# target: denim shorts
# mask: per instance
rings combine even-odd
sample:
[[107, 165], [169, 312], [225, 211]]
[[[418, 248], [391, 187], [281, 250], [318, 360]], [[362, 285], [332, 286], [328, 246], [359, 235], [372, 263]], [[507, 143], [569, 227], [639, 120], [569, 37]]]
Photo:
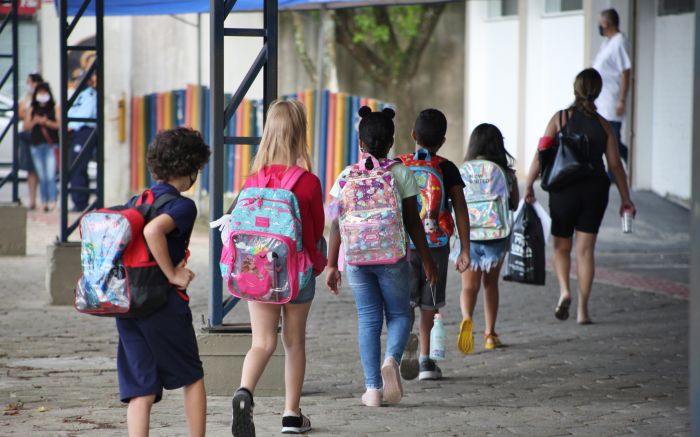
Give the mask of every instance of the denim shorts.
[[480, 270], [484, 272], [488, 272], [499, 264], [504, 258], [507, 252], [509, 245], [510, 238], [487, 241], [470, 241], [470, 256], [471, 260], [470, 269], [474, 271]]
[[309, 303], [313, 300], [315, 296], [315, 292], [316, 278], [312, 277], [304, 288], [300, 290], [298, 296], [288, 303], [292, 304], [305, 304]]

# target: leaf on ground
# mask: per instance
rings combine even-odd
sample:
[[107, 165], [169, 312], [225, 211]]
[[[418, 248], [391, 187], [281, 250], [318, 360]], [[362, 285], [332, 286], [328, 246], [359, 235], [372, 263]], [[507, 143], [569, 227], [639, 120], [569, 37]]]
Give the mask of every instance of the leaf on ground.
[[46, 407], [42, 405], [43, 406], [38, 407], [37, 410], [38, 412], [42, 413], [48, 411]]

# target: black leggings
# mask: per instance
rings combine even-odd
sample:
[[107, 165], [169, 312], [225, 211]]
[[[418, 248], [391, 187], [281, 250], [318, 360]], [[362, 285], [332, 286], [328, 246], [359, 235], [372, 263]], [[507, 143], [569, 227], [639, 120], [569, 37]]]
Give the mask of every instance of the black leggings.
[[597, 234], [601, 225], [608, 202], [610, 182], [606, 175], [596, 176], [596, 177], [584, 180], [558, 191], [549, 193], [549, 206], [552, 223], [551, 234], [557, 237], [568, 238], [573, 236], [574, 230], [587, 233]]

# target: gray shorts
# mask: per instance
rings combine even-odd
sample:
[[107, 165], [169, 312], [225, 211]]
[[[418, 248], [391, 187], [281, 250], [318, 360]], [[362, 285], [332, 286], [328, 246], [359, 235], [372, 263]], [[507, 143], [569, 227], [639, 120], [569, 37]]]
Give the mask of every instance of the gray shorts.
[[298, 295], [296, 298], [289, 302], [289, 304], [305, 304], [311, 302], [315, 296], [315, 292], [316, 278], [312, 277], [304, 288], [300, 290]]
[[[438, 277], [436, 286], [434, 290], [427, 284], [421, 258], [417, 251], [413, 250], [410, 251], [409, 260], [411, 271], [411, 279], [410, 283], [411, 297], [411, 302], [413, 306], [420, 306], [421, 309], [426, 310], [438, 309], [445, 306], [446, 285], [448, 269], [451, 263], [449, 260], [450, 247], [447, 245], [443, 247], [430, 249], [431, 255], [436, 266]], [[433, 290], [435, 294], [433, 301]]]

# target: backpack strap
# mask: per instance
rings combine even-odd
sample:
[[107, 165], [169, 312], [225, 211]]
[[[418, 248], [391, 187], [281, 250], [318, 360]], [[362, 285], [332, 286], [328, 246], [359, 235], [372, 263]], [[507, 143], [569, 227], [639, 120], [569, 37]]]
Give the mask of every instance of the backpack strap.
[[[423, 148], [417, 149], [414, 155], [414, 160], [421, 160], [430, 162], [432, 159], [432, 157], [429, 151]], [[425, 158], [421, 158], [421, 155], [425, 155]]]
[[299, 166], [293, 166], [288, 169], [285, 173], [282, 179], [280, 184], [280, 188], [291, 191], [294, 187], [301, 177], [305, 175], [307, 171]]

